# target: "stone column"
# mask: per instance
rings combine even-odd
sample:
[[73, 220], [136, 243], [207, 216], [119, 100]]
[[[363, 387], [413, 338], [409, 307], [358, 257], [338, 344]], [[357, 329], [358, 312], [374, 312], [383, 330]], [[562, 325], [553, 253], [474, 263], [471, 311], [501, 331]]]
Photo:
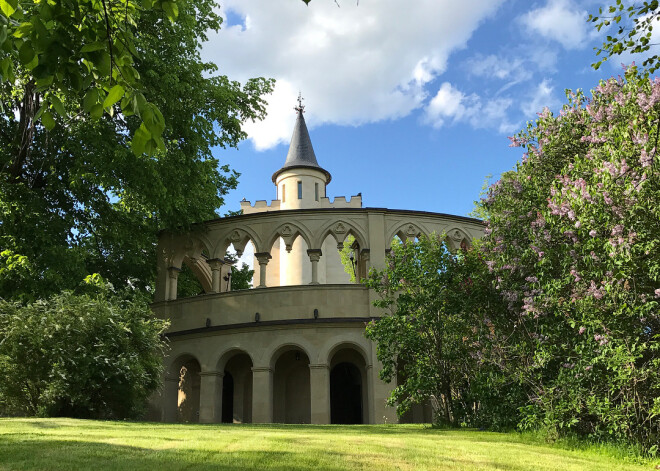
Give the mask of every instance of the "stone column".
[[272, 369], [269, 367], [252, 367], [253, 377], [253, 395], [252, 418], [252, 423], [272, 423], [273, 419], [273, 380]]
[[168, 279], [169, 283], [168, 284], [168, 300], [177, 300], [177, 285], [178, 275], [181, 269], [173, 266], [169, 266], [168, 271], [169, 276]]
[[177, 421], [178, 398], [179, 384], [179, 377], [167, 376], [164, 381], [163, 390], [161, 399], [162, 417], [163, 422], [167, 422], [172, 423]]
[[222, 268], [225, 263], [222, 259], [215, 258], [207, 260], [207, 262], [210, 267], [212, 271], [212, 292], [217, 293], [221, 292], [221, 282]]
[[200, 406], [199, 417], [200, 423], [219, 423], [222, 419], [222, 383], [223, 373], [216, 371], [200, 372]]
[[329, 366], [326, 364], [310, 364], [310, 382], [311, 404], [311, 424], [329, 424], [331, 419], [330, 398], [330, 381]]
[[370, 266], [370, 249], [362, 249], [360, 253], [360, 279], [368, 277]]
[[263, 288], [267, 287], [266, 283], [267, 277], [266, 268], [269, 261], [272, 258], [269, 252], [262, 252], [253, 254], [258, 261], [259, 265], [259, 273], [260, 283], [256, 288]]
[[322, 249], [308, 249], [307, 252], [312, 265], [311, 275], [312, 273], [312, 280], [310, 283], [311, 285], [315, 285], [319, 284], [318, 279], [318, 263], [322, 254]]

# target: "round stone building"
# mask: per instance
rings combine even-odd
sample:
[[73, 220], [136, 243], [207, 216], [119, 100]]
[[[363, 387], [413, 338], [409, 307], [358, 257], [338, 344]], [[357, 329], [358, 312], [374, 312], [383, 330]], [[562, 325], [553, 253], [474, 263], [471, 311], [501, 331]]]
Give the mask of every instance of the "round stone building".
[[[393, 239], [413, 240], [421, 234], [446, 234], [449, 247], [455, 250], [482, 235], [483, 227], [479, 220], [445, 214], [380, 208], [363, 208], [361, 196], [327, 198], [326, 191], [332, 174], [320, 166], [315, 155], [303, 115], [303, 107], [299, 105], [292, 139], [284, 165], [272, 175], [277, 197], [272, 201], [240, 202], [243, 214], [200, 223], [188, 234], [161, 233], [158, 248], [158, 273], [153, 311], [171, 323], [167, 333], [171, 348], [165, 360], [164, 388], [152, 400], [154, 416], [162, 421], [260, 423], [397, 423], [396, 411], [385, 403], [393, 386], [380, 380], [375, 345], [364, 337], [365, 324], [382, 314], [371, 304], [376, 294], [359, 283], [352, 283], [342, 264], [339, 252], [348, 236], [353, 236], [352, 267], [358, 280], [372, 268], [382, 269]], [[225, 257], [229, 249], [241, 255], [251, 243], [254, 253], [254, 289], [230, 291], [231, 264]], [[201, 295], [177, 299], [177, 278], [184, 264], [196, 275], [204, 291]], [[409, 422], [431, 422], [430, 408], [418, 404], [403, 419]]]

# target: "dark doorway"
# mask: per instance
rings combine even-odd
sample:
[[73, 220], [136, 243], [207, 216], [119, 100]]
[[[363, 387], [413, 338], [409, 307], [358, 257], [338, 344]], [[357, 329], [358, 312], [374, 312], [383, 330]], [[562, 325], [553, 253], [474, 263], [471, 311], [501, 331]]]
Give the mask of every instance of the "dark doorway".
[[222, 423], [233, 423], [234, 419], [233, 415], [234, 403], [234, 381], [232, 375], [228, 372], [226, 370], [223, 378], [222, 401]]
[[363, 424], [362, 398], [362, 385], [361, 374], [358, 368], [351, 363], [343, 362], [338, 364], [331, 370], [330, 379], [331, 419], [331, 424]]

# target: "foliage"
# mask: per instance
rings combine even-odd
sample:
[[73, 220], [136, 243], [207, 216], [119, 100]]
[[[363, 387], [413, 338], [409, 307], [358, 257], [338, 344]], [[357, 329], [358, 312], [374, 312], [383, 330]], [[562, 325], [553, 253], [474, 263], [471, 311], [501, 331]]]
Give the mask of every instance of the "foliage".
[[26, 305], [0, 300], [0, 378], [0, 409], [6, 413], [20, 414], [101, 418], [121, 418], [134, 417], [140, 412], [145, 400], [159, 385], [165, 344], [161, 337], [166, 325], [163, 321], [154, 319], [146, 299], [136, 294], [114, 293], [107, 287], [92, 289], [88, 285], [86, 294], [64, 293]]
[[[603, 54], [602, 59], [592, 65], [596, 70], [606, 61], [614, 55], [619, 55], [625, 52], [636, 53], [641, 53], [649, 51], [651, 47], [655, 45], [652, 41], [652, 33], [654, 24], [660, 15], [660, 2], [656, 0], [633, 3], [617, 0], [614, 4], [604, 8], [600, 7], [598, 16], [590, 15], [588, 21], [595, 23], [598, 30], [612, 26], [618, 27], [616, 34], [607, 36], [601, 48], [597, 50], [597, 55]], [[643, 64], [652, 73], [660, 67], [660, 63], [657, 53], [643, 60]]]
[[250, 269], [249, 265], [243, 262], [241, 266], [242, 267], [238, 268], [234, 265], [232, 268], [231, 285], [231, 291], [239, 290], [250, 289], [252, 288], [252, 281], [254, 274], [254, 270]]
[[[180, 4], [175, 0], [151, 0], [144, 2], [129, 0], [74, 0], [22, 2], [15, 0], [0, 0], [0, 73], [2, 84], [11, 87], [17, 78], [23, 82], [25, 89], [24, 106], [21, 111], [21, 133], [17, 144], [21, 150], [28, 147], [34, 127], [39, 125], [50, 131], [57, 125], [56, 117], [71, 122], [82, 112], [94, 119], [100, 119], [105, 112], [111, 116], [120, 111], [125, 116], [135, 115], [140, 118], [139, 127], [133, 135], [133, 148], [136, 154], [152, 153], [157, 149], [164, 150], [165, 146], [162, 136], [165, 124], [162, 114], [154, 104], [147, 102], [139, 70], [135, 67], [141, 45], [136, 37], [142, 16], [157, 13], [159, 21], [176, 21]], [[67, 107], [66, 102], [75, 103], [74, 107]]]
[[349, 274], [350, 282], [355, 283], [356, 281], [356, 268], [354, 264], [355, 262], [355, 250], [353, 246], [355, 242], [355, 238], [353, 235], [349, 234], [343, 242], [342, 248], [339, 252], [340, 256], [340, 260], [344, 269], [345, 273]]
[[507, 309], [493, 317], [496, 346], [490, 359], [524, 387], [529, 395], [521, 427], [543, 427], [553, 436], [574, 433], [600, 439], [624, 440], [641, 444], [653, 453], [660, 438], [660, 321], [659, 311], [660, 285], [660, 186], [657, 151], [660, 125], [660, 79], [651, 80], [632, 67], [621, 77], [601, 82], [588, 99], [582, 92], [568, 93], [569, 100], [557, 117], [546, 110], [524, 131], [512, 138], [512, 145], [527, 149], [522, 162], [493, 186], [483, 204], [490, 215], [484, 253]]
[[492, 321], [486, 316], [497, 306], [497, 299], [480, 254], [477, 250], [462, 251], [454, 255], [449, 252], [443, 238], [434, 235], [430, 237], [422, 236], [418, 241], [393, 244], [385, 270], [371, 272], [366, 284], [381, 296], [373, 305], [385, 309], [385, 315], [367, 326], [367, 337], [376, 342], [378, 359], [383, 363], [381, 378], [387, 382], [397, 381], [397, 386], [392, 393], [389, 403], [397, 405], [397, 410], [400, 415], [414, 403], [422, 403], [430, 399], [436, 416], [442, 423], [454, 425], [492, 425], [504, 427], [516, 419], [515, 408], [499, 415], [507, 420], [494, 419], [494, 408], [508, 405], [498, 393], [507, 394], [502, 375], [484, 363], [485, 349], [492, 337]]
[[467, 215], [470, 217], [482, 220], [483, 221], [489, 219], [489, 215], [482, 201], [487, 196], [488, 190], [490, 186], [490, 182], [493, 177], [493, 174], [488, 174], [485, 178], [480, 191], [479, 196], [479, 200], [474, 202], [474, 207], [472, 211]]
[[116, 286], [123, 286], [131, 277], [144, 288], [152, 283], [155, 271], [155, 242], [158, 229], [186, 230], [192, 222], [217, 218], [216, 210], [223, 204], [223, 195], [236, 185], [237, 174], [219, 163], [212, 153], [214, 147], [234, 146], [246, 136], [240, 125], [247, 119], [261, 119], [264, 115], [264, 103], [261, 97], [272, 89], [272, 80], [255, 79], [241, 85], [217, 74], [217, 66], [200, 61], [200, 45], [209, 30], [217, 30], [221, 22], [212, 0], [197, 1], [179, 0], [177, 21], [163, 21], [158, 9], [143, 9], [136, 17], [133, 39], [140, 54], [133, 57], [132, 65], [139, 74], [143, 94], [163, 115], [165, 124], [162, 133], [165, 149], [150, 156], [134, 154], [129, 137], [142, 126], [140, 117], [121, 112], [94, 119], [80, 111], [80, 102], [74, 97], [62, 94], [60, 100], [68, 115], [77, 117], [67, 120], [55, 116], [56, 126], [50, 130], [28, 119], [45, 94], [36, 87], [28, 70], [18, 70], [15, 82], [2, 81], [0, 85], [0, 233], [0, 297], [30, 301], [66, 289], [74, 289], [77, 283], [90, 273], [99, 273]]

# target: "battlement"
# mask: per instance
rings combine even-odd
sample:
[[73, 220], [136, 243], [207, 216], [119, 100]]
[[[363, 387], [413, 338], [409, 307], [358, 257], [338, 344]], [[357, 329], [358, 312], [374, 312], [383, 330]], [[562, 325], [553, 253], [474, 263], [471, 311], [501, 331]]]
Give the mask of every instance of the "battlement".
[[256, 200], [253, 206], [250, 201], [243, 200], [240, 203], [243, 214], [249, 214], [280, 210], [281, 200], [272, 200], [270, 206], [266, 200]]
[[[319, 202], [315, 204], [312, 208], [335, 208], [339, 209], [348, 208], [362, 208], [362, 196], [359, 194], [351, 197], [347, 200], [345, 196], [338, 196], [331, 202], [329, 197], [321, 197]], [[253, 206], [250, 201], [243, 200], [240, 203], [243, 214], [250, 214], [274, 211], [278, 211], [284, 209], [291, 209], [283, 206], [280, 200], [272, 200], [269, 205], [266, 200], [256, 200]]]
[[347, 200], [345, 196], [339, 196], [335, 197], [333, 202], [330, 202], [330, 198], [326, 197], [320, 198], [321, 208], [335, 208], [339, 209], [344, 208], [362, 208], [362, 198], [361, 194], [350, 197], [351, 198]]

